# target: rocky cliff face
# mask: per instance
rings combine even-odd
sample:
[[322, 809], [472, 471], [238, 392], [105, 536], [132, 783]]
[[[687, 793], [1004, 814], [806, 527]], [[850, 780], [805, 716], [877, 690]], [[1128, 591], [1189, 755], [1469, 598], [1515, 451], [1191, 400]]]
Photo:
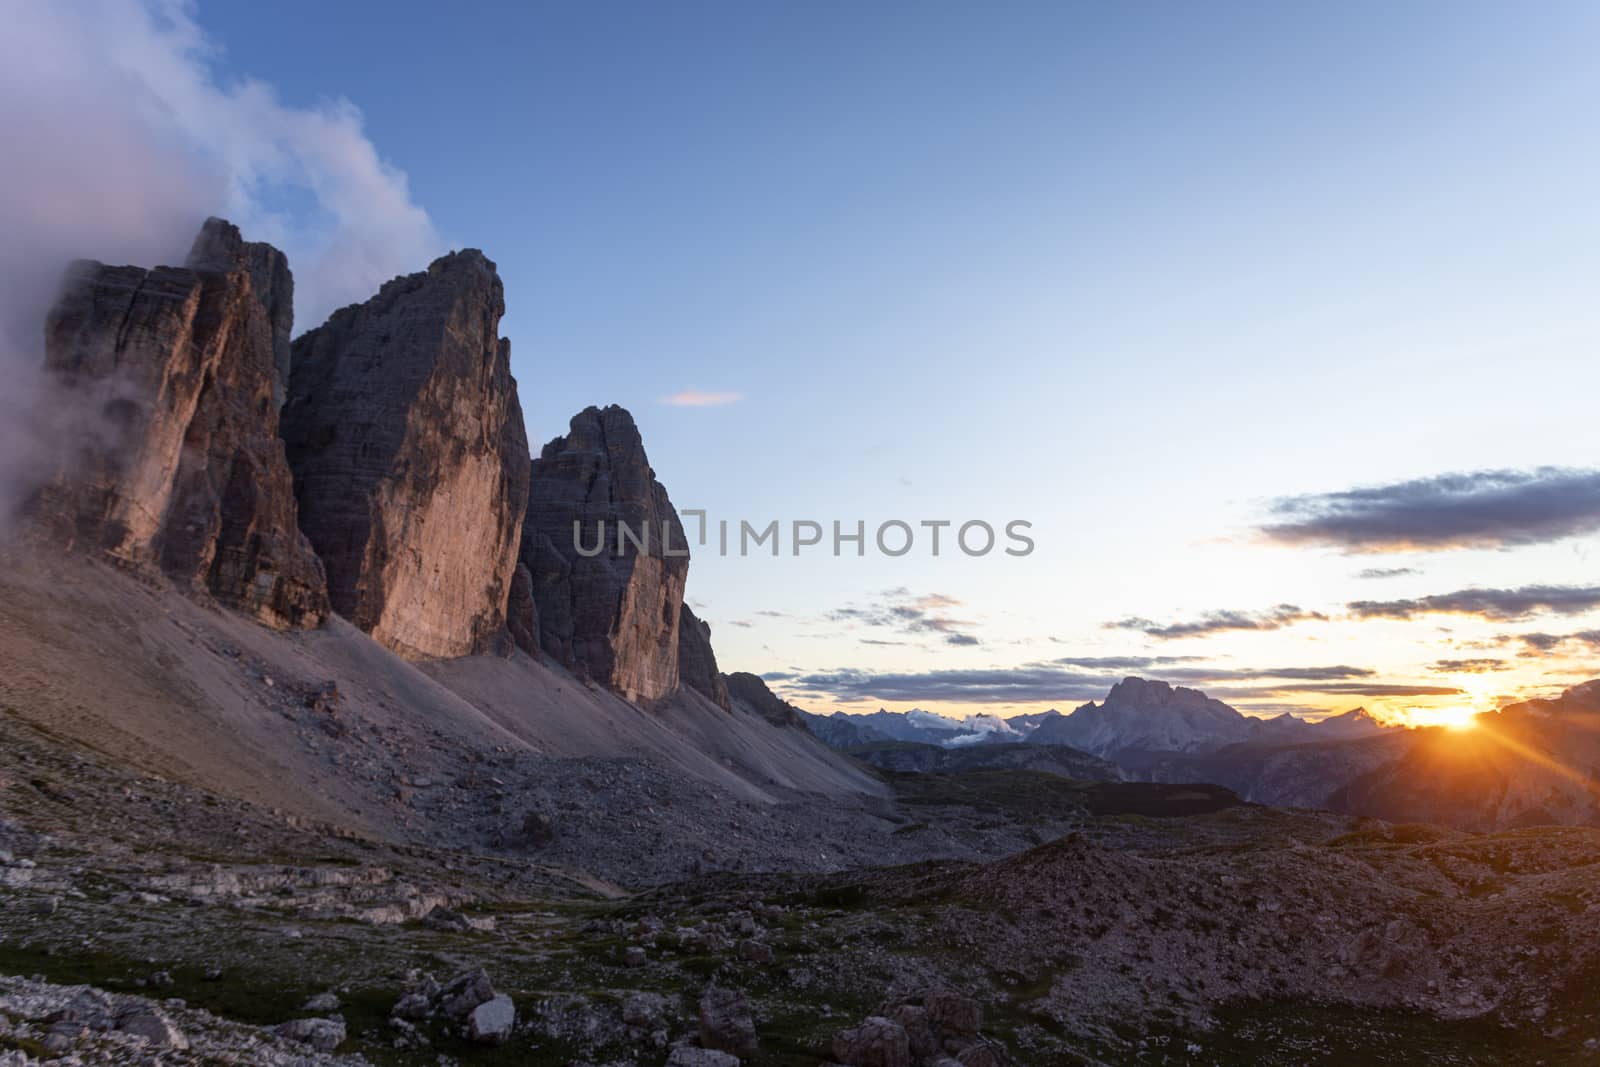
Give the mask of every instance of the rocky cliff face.
[[237, 227], [221, 219], [211, 217], [205, 224], [191, 247], [186, 264], [192, 270], [227, 272], [243, 270], [249, 274], [252, 288], [266, 315], [271, 339], [272, 382], [271, 387], [274, 411], [281, 408], [286, 396], [291, 364], [291, 337], [293, 325], [293, 278], [285, 255], [265, 242], [244, 242]]
[[[594, 679], [638, 703], [650, 703], [675, 691], [680, 679], [680, 613], [689, 559], [686, 537], [664, 488], [656, 481], [631, 414], [619, 407], [587, 408], [572, 419], [569, 433], [548, 443], [533, 463], [520, 559], [528, 574], [530, 608], [512, 622], [513, 633], [538, 634], [537, 649], [581, 675]], [[523, 637], [524, 648], [533, 644], [530, 636]]]
[[267, 245], [246, 243], [231, 224], [211, 218], [198, 236], [189, 268], [111, 267], [87, 261], [74, 264], [46, 324], [47, 366], [62, 388], [64, 417], [79, 443], [33, 506], [36, 516], [72, 546], [97, 549], [134, 568], [162, 571], [185, 586], [200, 589], [277, 627], [308, 627], [320, 624], [328, 609], [322, 567], [297, 527], [295, 502], [278, 430], [275, 337], [291, 318], [292, 285], [284, 255]]
[[367, 303], [342, 309], [294, 342], [283, 429], [300, 505], [300, 524], [325, 563], [332, 606], [389, 648], [411, 658], [454, 657], [485, 650], [504, 632], [528, 487], [528, 450], [516, 388], [509, 366], [509, 342], [497, 335], [505, 301], [495, 265], [476, 250], [466, 250], [439, 258], [424, 272], [391, 280]]
[[681, 684], [696, 689], [726, 711], [730, 709], [730, 699], [728, 686], [718, 668], [710, 637], [710, 626], [695, 615], [685, 602], [680, 608], [679, 639], [679, 671]]

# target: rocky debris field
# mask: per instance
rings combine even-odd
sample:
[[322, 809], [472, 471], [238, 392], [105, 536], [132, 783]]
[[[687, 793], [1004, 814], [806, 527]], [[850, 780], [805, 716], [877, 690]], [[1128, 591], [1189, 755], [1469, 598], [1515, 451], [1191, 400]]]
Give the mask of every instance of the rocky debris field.
[[[535, 852], [392, 845], [293, 820], [194, 789], [117, 771], [98, 756], [7, 723], [0, 784], [0, 973], [21, 976], [2, 984], [0, 1052], [18, 1062], [479, 1063], [732, 1067], [736, 1064], [877, 1067], [1071, 1063], [1414, 1062], [1417, 1048], [1441, 1063], [1600, 1062], [1600, 963], [1593, 938], [1600, 902], [1600, 833], [1558, 828], [1476, 835], [1243, 805], [1221, 790], [1136, 783], [1083, 783], [1013, 772], [896, 776], [890, 840], [1016, 834], [1012, 856], [784, 872], [718, 870], [632, 890]], [[548, 834], [597, 833], [553, 808]]]
[[256, 1064], [273, 1067], [304, 1067], [364, 1062], [358, 1057], [331, 1056], [333, 1026], [322, 1032], [325, 1039], [315, 1043], [303, 1037], [312, 1028], [289, 1026], [274, 1030], [233, 1022], [204, 1009], [192, 1008], [181, 998], [153, 999], [149, 997], [108, 993], [85, 985], [62, 985], [18, 977], [0, 977], [0, 1051], [0, 1063], [8, 1067], [26, 1067], [36, 1062], [95, 1065], [198, 1064]]

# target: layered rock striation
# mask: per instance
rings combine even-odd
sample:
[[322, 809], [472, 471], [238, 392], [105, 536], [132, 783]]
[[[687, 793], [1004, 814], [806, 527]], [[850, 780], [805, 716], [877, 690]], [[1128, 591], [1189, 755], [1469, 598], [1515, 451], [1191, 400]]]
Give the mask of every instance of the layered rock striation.
[[280, 628], [318, 626], [329, 610], [322, 566], [298, 527], [290, 474], [277, 433], [277, 339], [292, 321], [292, 282], [284, 255], [268, 245], [244, 242], [235, 226], [216, 218], [206, 221], [186, 268], [113, 266], [85, 260], [73, 264], [46, 322], [46, 367], [60, 389], [62, 425], [75, 442], [31, 507], [35, 517], [70, 546], [94, 549], [135, 568], [157, 571]]
[[456, 657], [490, 649], [504, 632], [529, 484], [528, 448], [506, 340], [497, 335], [505, 299], [495, 265], [477, 250], [444, 255], [423, 272], [390, 280], [371, 300], [336, 311], [326, 324], [295, 339], [283, 428], [303, 529], [325, 563], [332, 607], [391, 649], [409, 658]]

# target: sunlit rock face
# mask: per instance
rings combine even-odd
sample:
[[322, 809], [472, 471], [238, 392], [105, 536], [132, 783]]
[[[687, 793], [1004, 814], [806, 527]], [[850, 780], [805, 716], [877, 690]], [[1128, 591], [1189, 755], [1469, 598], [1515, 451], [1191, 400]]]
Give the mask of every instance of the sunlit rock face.
[[[533, 464], [520, 559], [527, 570], [536, 616], [515, 621], [512, 632], [538, 632], [538, 649], [567, 668], [606, 685], [633, 702], [648, 704], [676, 690], [680, 675], [679, 631], [681, 607], [689, 560], [685, 534], [665, 489], [656, 481], [631, 414], [620, 407], [587, 408], [572, 419], [568, 435], [549, 441]], [[618, 536], [620, 522], [633, 536]]]
[[286, 256], [265, 242], [244, 242], [238, 228], [223, 220], [212, 218], [207, 221], [191, 246], [186, 265], [197, 271], [245, 271], [249, 273], [252, 288], [266, 315], [271, 338], [272, 366], [272, 393], [274, 410], [282, 407], [290, 374], [294, 284]]
[[468, 250], [441, 257], [422, 272], [394, 279], [367, 303], [346, 307], [295, 341], [283, 428], [304, 530], [325, 562], [332, 607], [392, 650], [411, 658], [455, 657], [486, 650], [502, 638], [527, 496], [529, 456], [515, 382], [509, 370], [509, 342], [497, 336], [505, 299], [495, 265], [479, 251]]
[[46, 323], [46, 365], [55, 383], [56, 420], [74, 441], [31, 509], [35, 518], [71, 546], [95, 549], [137, 569], [158, 570], [180, 583], [282, 628], [320, 625], [328, 610], [322, 566], [298, 527], [290, 474], [277, 433], [278, 338], [292, 320], [292, 281], [284, 255], [266, 244], [244, 242], [235, 226], [212, 218], [196, 240], [188, 268], [112, 266], [86, 261], [74, 263]]

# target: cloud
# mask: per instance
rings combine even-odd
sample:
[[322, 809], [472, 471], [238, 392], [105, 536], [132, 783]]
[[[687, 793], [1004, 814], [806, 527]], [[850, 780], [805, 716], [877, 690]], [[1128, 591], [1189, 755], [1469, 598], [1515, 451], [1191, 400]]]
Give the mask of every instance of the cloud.
[[1315, 693], [1375, 697], [1453, 696], [1464, 693], [1460, 688], [1417, 685], [1390, 684], [1328, 683], [1275, 687], [1259, 691], [1278, 694], [1299, 693]]
[[1113, 671], [1145, 671], [1157, 666], [1197, 660], [1201, 657], [1189, 656], [1114, 656], [1110, 657], [1064, 657], [1051, 661], [1058, 665], [1101, 669]]
[[314, 325], [338, 306], [370, 296], [387, 278], [422, 267], [444, 247], [425, 212], [411, 200], [404, 174], [385, 162], [363, 132], [361, 114], [348, 100], [332, 99], [311, 107], [284, 106], [268, 84], [250, 79], [224, 79], [215, 69], [222, 50], [195, 22], [189, 4], [158, 0], [87, 0], [71, 3], [7, 4], [0, 42], [0, 142], [6, 146], [5, 195], [0, 201], [0, 413], [0, 491], [13, 500], [54, 443], [28, 431], [28, 414], [42, 394], [43, 321], [68, 263], [77, 257], [140, 265], [180, 264], [206, 215], [228, 216], [250, 239], [270, 241], [286, 252], [295, 275], [297, 325]]
[[1308, 681], [1373, 677], [1376, 672], [1369, 668], [1346, 665], [1317, 667], [1283, 667], [1259, 669], [1202, 669], [1165, 671], [1163, 677], [1186, 679], [1199, 682], [1209, 680], [1229, 680], [1271, 678]]
[[1422, 573], [1419, 569], [1410, 567], [1374, 567], [1364, 569], [1356, 573], [1355, 577], [1364, 580], [1380, 580], [1414, 575]]
[[1567, 645], [1577, 645], [1588, 651], [1600, 651], [1600, 630], [1586, 630], [1564, 634], [1555, 634], [1544, 632], [1534, 632], [1518, 634], [1500, 634], [1496, 639], [1500, 644], [1507, 645], [1520, 643], [1526, 647], [1521, 656], [1533, 656], [1556, 651]]
[[1025, 667], [963, 670], [943, 670], [915, 673], [874, 673], [851, 669], [807, 674], [796, 679], [795, 683], [824, 693], [841, 702], [864, 700], [911, 702], [955, 702], [985, 704], [1090, 700], [1102, 695], [1117, 679], [1091, 673], [1076, 673], [1048, 667]]
[[[809, 673], [795, 676], [792, 684], [825, 693], [839, 702], [867, 701], [938, 702], [981, 704], [1076, 702], [1099, 699], [1126, 675], [1120, 672], [1077, 670], [1054, 663], [1039, 663], [1010, 668], [950, 669], [905, 673], [875, 673], [854, 669]], [[1375, 675], [1367, 668], [1339, 665], [1320, 667], [1286, 667], [1253, 669], [1191, 668], [1157, 672], [1151, 676], [1173, 683], [1193, 685], [1246, 680], [1305, 680], [1305, 685], [1282, 686], [1272, 685], [1236, 692], [1243, 696], [1304, 691], [1320, 691], [1338, 679], [1361, 679]], [[1327, 689], [1334, 692], [1354, 692], [1380, 688], [1364, 682], [1349, 689]]]
[[738, 402], [743, 398], [741, 393], [733, 392], [712, 392], [690, 389], [660, 397], [659, 403], [670, 406], [685, 407], [705, 407], [726, 405]]
[[1270, 507], [1277, 520], [1258, 527], [1267, 539], [1286, 545], [1331, 547], [1355, 554], [1476, 548], [1504, 548], [1551, 542], [1600, 530], [1600, 470], [1543, 467], [1532, 470], [1491, 470], [1448, 474], [1386, 485], [1280, 499]]
[[1493, 658], [1469, 658], [1465, 659], [1442, 659], [1435, 662], [1430, 669], [1435, 673], [1458, 674], [1471, 674], [1492, 673], [1509, 669], [1511, 665], [1507, 660]]
[[954, 645], [974, 645], [979, 643], [978, 638], [970, 633], [977, 623], [955, 617], [950, 610], [962, 607], [962, 602], [954, 597], [938, 593], [916, 595], [903, 586], [882, 591], [876, 600], [866, 605], [850, 605], [828, 612], [826, 617], [829, 622], [855, 626], [863, 626], [889, 628], [910, 636], [943, 635], [946, 643]]
[[1413, 599], [1385, 601], [1354, 601], [1346, 606], [1355, 617], [1366, 619], [1411, 619], [1421, 615], [1442, 614], [1470, 616], [1499, 621], [1514, 621], [1538, 614], [1576, 615], [1600, 607], [1600, 587], [1550, 586], [1528, 586], [1515, 589], [1471, 589]]
[[1106, 628], [1134, 630], [1159, 639], [1186, 638], [1235, 631], [1265, 631], [1281, 629], [1303, 621], [1327, 621], [1327, 616], [1289, 604], [1282, 604], [1266, 611], [1253, 612], [1249, 611], [1221, 610], [1209, 612], [1194, 620], [1163, 624], [1139, 617], [1132, 617], [1105, 624]]

